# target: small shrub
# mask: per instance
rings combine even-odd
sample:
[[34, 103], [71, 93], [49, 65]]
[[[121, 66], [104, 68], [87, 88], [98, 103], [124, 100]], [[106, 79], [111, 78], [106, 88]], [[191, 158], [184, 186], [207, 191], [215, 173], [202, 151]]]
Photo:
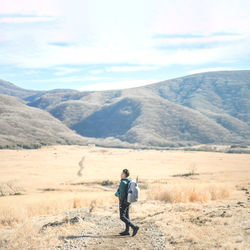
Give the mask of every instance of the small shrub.
[[104, 186], [110, 186], [114, 184], [112, 181], [108, 180], [105, 180], [101, 182], [101, 185]]
[[76, 197], [73, 201], [73, 208], [80, 208], [81, 206], [81, 200], [77, 198]]
[[53, 188], [43, 188], [45, 189], [41, 189], [46, 192], [57, 191], [57, 189]]
[[22, 147], [24, 149], [36, 149], [41, 148], [41, 144], [23, 144]]
[[187, 172], [189, 173], [177, 174], [173, 175], [173, 177], [187, 177], [195, 175], [200, 175], [197, 173]]
[[248, 146], [246, 145], [231, 145], [230, 149], [231, 147], [231, 149], [238, 148], [248, 148]]
[[225, 153], [236, 154], [250, 154], [250, 150], [249, 150], [242, 148], [236, 148], [234, 149], [230, 149], [225, 152]]
[[147, 190], [148, 188], [148, 184], [144, 183], [139, 183], [140, 190]]
[[96, 205], [96, 200], [92, 200], [90, 205], [89, 208], [89, 213], [91, 213], [93, 211], [97, 204]]
[[174, 177], [187, 177], [197, 175], [199, 175], [199, 173], [197, 173], [197, 168], [195, 163], [194, 163], [192, 164], [191, 165], [189, 171], [189, 172], [181, 174], [176, 174], [172, 176]]

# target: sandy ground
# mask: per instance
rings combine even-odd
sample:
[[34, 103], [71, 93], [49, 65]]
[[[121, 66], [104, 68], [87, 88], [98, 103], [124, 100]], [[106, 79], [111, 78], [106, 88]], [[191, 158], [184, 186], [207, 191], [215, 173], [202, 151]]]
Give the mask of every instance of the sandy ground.
[[[250, 178], [250, 154], [232, 154], [201, 152], [166, 151], [117, 149], [110, 149], [94, 147], [72, 146], [53, 146], [34, 150], [0, 150], [0, 185], [13, 182], [22, 195], [15, 195], [0, 197], [0, 249], [52, 249], [60, 247], [64, 249], [189, 249], [247, 249], [250, 244], [249, 182]], [[116, 235], [123, 229], [123, 225], [119, 220], [116, 199], [113, 194], [119, 182], [119, 176], [122, 168], [129, 168], [134, 179], [138, 175], [142, 189], [140, 202], [132, 206], [131, 216], [141, 229], [135, 238], [126, 237], [122, 238]], [[229, 190], [230, 195], [222, 199], [200, 202], [170, 203], [148, 199], [148, 193], [151, 186], [156, 184], [161, 187], [172, 185], [183, 187], [190, 185], [222, 185]], [[66, 212], [71, 217], [79, 216], [84, 219], [68, 231], [62, 226], [52, 227], [51, 231], [39, 232], [39, 228], [49, 222], [59, 221], [64, 217]], [[26, 223], [31, 223], [32, 230], [22, 234], [18, 233]], [[40, 245], [49, 234], [55, 241], [46, 246]], [[187, 177], [180, 175], [192, 172], [198, 174]], [[114, 183], [106, 186], [101, 183], [107, 180]], [[14, 238], [16, 245], [12, 242]]]

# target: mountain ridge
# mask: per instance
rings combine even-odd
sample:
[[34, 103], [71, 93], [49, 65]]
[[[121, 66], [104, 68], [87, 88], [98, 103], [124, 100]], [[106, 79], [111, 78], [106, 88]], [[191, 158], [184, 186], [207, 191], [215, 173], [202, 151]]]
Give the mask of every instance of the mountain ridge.
[[250, 143], [250, 70], [240, 71], [223, 71], [194, 74], [140, 87], [120, 90], [96, 91], [89, 91], [81, 92], [72, 90], [48, 91], [28, 99], [24, 98], [29, 106], [45, 110], [82, 136], [93, 140], [109, 138], [113, 138], [124, 143], [152, 146], [186, 145], [199, 144], [217, 144]]

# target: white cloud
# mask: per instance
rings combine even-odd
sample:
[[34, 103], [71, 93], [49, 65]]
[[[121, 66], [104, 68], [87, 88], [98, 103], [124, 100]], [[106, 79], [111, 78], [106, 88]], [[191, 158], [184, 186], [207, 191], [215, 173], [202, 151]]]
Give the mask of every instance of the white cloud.
[[[153, 1], [137, 0], [118, 1], [114, 0], [101, 1], [97, 0], [52, 0], [35, 1], [31, 0], [0, 0], [0, 20], [2, 28], [0, 39], [0, 64], [12, 69], [18, 68], [31, 69], [46, 69], [55, 70], [55, 76], [65, 76], [79, 72], [78, 67], [84, 69], [84, 65], [96, 66], [90, 72], [93, 76], [108, 72], [128, 72], [139, 71], [143, 80], [143, 71], [150, 71], [150, 78], [155, 78], [153, 75], [158, 68], [170, 66], [177, 67], [184, 65], [190, 65], [199, 70], [207, 64], [214, 66], [231, 64], [239, 65], [244, 61], [249, 63], [250, 47], [250, 31], [249, 27], [250, 19], [250, 0], [223, 0], [219, 1], [213, 0], [206, 1], [194, 0], [190, 1], [180, 0], [173, 1], [169, 0], [157, 0]], [[177, 34], [177, 37], [154, 39], [157, 34], [170, 35]], [[192, 46], [198, 43], [203, 44], [214, 44], [211, 46]], [[45, 72], [41, 80], [47, 81], [49, 77]], [[69, 81], [73, 79], [60, 77], [58, 81]], [[182, 34], [191, 34], [191, 36], [184, 38]], [[22, 75], [17, 73], [17, 79], [21, 79]], [[50, 46], [57, 43], [62, 46]], [[80, 83], [82, 78], [74, 80]], [[121, 65], [137, 65], [135, 66], [119, 66]], [[129, 83], [137, 85], [137, 81]], [[115, 85], [110, 83], [110, 88]], [[228, 35], [218, 35], [223, 33]], [[68, 65], [73, 67], [64, 67]]]
[[57, 67], [54, 69], [58, 70], [53, 74], [57, 76], [63, 75], [66, 75], [78, 72], [82, 70], [82, 69], [77, 68], [61, 67]]
[[62, 6], [61, 7], [60, 4], [61, 2], [63, 5], [63, 0], [52, 0], [54, 1], [48, 0], [39, 1], [29, 0], [21, 0], [23, 1], [17, 0], [10, 0], [12, 1], [6, 0], [0, 0], [1, 7], [0, 10], [0, 14], [9, 14], [7, 15], [16, 14], [28, 15], [47, 16], [53, 16], [62, 14], [62, 10], [61, 12]]
[[73, 83], [85, 82], [92, 81], [101, 81], [108, 80], [111, 78], [105, 77], [88, 77], [90, 76], [84, 77], [77, 77], [74, 76], [70, 77], [62, 77], [52, 78], [40, 79], [32, 80], [32, 82], [52, 82]]
[[102, 82], [89, 85], [84, 85], [77, 88], [78, 90], [83, 91], [98, 91], [107, 90], [124, 89], [137, 87], [144, 86], [150, 84], [156, 83], [162, 81], [160, 80], [152, 80], [154, 79], [148, 80], [148, 79], [146, 80], [129, 80], [109, 82]]
[[[3, 36], [7, 45], [0, 48], [0, 56], [1, 62], [26, 68], [40, 68], [53, 67], [65, 64], [139, 64], [139, 68], [125, 67], [113, 67], [109, 69], [111, 72], [120, 71], [150, 70], [149, 66], [156, 67], [160, 65], [187, 64], [199, 64], [215, 62], [219, 60], [233, 60], [235, 56], [235, 46], [240, 46], [245, 49], [237, 52], [237, 57], [249, 52], [249, 28], [250, 18], [247, 13], [250, 8], [245, 2], [241, 4], [237, 0], [237, 5], [226, 2], [221, 3], [210, 1], [201, 2], [194, 0], [190, 7], [185, 1], [177, 0], [176, 2], [164, 1], [149, 2], [144, 7], [144, 1], [130, 1], [122, 2], [113, 0], [105, 1], [83, 1], [75, 0], [73, 4], [65, 0], [57, 1], [14, 1], [14, 5], [5, 0], [1, 0], [5, 3], [0, 13], [18, 13], [25, 16], [23, 17], [1, 17], [6, 22], [32, 22], [36, 20], [48, 20], [55, 17], [55, 22], [49, 26], [44, 22], [46, 26], [37, 26], [35, 23], [27, 28], [18, 28], [14, 31], [6, 29]], [[188, 49], [182, 48], [166, 51], [159, 51], [154, 47], [165, 44], [176, 45], [215, 42], [224, 42], [223, 46], [217, 46], [212, 48]], [[201, 34], [205, 36], [198, 38], [153, 39], [153, 34]], [[70, 47], [49, 46], [52, 41], [61, 41], [75, 45]], [[238, 36], [210, 36], [210, 34], [222, 32], [245, 34]], [[39, 17], [25, 17], [26, 13]], [[217, 8], [212, 7], [216, 3]], [[227, 8], [223, 8], [226, 3]]]
[[197, 37], [173, 37], [161, 38], [155, 39], [155, 44], [159, 46], [174, 46], [181, 45], [183, 46], [200, 44], [205, 46], [210, 44], [214, 44], [218, 46], [221, 44], [230, 43], [238, 41], [243, 39], [246, 38], [244, 34], [230, 35], [226, 35], [210, 34], [212, 35]]
[[213, 68], [202, 68], [189, 71], [188, 74], [193, 74], [206, 72], [221, 71], [225, 71], [236, 70], [240, 70], [236, 68], [219, 67], [215, 67]]
[[157, 68], [158, 67], [152, 66], [112, 66], [114, 67], [107, 68], [106, 71], [111, 72], [121, 72], [138, 71], [142, 71], [153, 70]]
[[0, 23], [18, 23], [35, 22], [46, 22], [55, 20], [55, 18], [53, 17], [42, 17], [36, 16], [38, 17], [6, 17], [0, 18]]
[[[90, 64], [94, 65], [99, 64], [120, 64], [118, 63], [135, 64], [140, 65], [138, 69], [146, 69], [144, 65], [155, 65], [152, 67], [156, 67], [172, 65], [190, 65], [217, 62], [224, 62], [228, 60], [232, 60], [238, 56], [239, 57], [247, 53], [247, 48], [242, 45], [238, 49], [231, 46], [225, 46], [221, 48], [191, 49], [193, 50], [185, 49], [181, 49], [172, 51], [170, 50], [158, 50], [152, 49], [130, 50], [127, 48], [121, 51], [117, 48], [113, 48], [111, 52], [108, 48], [98, 47], [78, 47], [74, 46], [70, 47], [59, 47], [53, 48], [45, 46], [42, 46], [37, 53], [30, 53], [30, 49], [28, 46], [26, 50], [19, 51], [21, 50], [6, 51], [0, 48], [0, 54], [2, 54], [2, 58], [1, 62], [7, 64], [14, 64], [20, 67], [27, 68], [45, 68], [68, 64], [69, 65], [86, 65]], [[113, 71], [123, 70], [122, 67], [114, 67]], [[125, 68], [124, 71], [129, 71], [134, 70], [134, 68]]]
[[89, 71], [90, 74], [96, 75], [100, 74], [104, 72], [105, 71], [100, 69], [97, 69]]

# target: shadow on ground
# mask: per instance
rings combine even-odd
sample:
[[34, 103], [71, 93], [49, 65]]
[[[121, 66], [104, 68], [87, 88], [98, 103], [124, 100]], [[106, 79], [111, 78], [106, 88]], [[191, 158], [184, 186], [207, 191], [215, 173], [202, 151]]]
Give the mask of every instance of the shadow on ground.
[[[67, 239], [65, 240], [70, 240], [84, 238], [98, 238], [96, 239], [100, 238], [98, 239], [105, 238], [114, 238], [112, 239], [119, 238], [125, 238], [126, 236], [116, 235], [96, 235], [84, 234], [86, 235], [74, 236], [61, 237], [59, 238], [63, 240]], [[131, 237], [129, 236], [127, 236], [127, 237]]]

